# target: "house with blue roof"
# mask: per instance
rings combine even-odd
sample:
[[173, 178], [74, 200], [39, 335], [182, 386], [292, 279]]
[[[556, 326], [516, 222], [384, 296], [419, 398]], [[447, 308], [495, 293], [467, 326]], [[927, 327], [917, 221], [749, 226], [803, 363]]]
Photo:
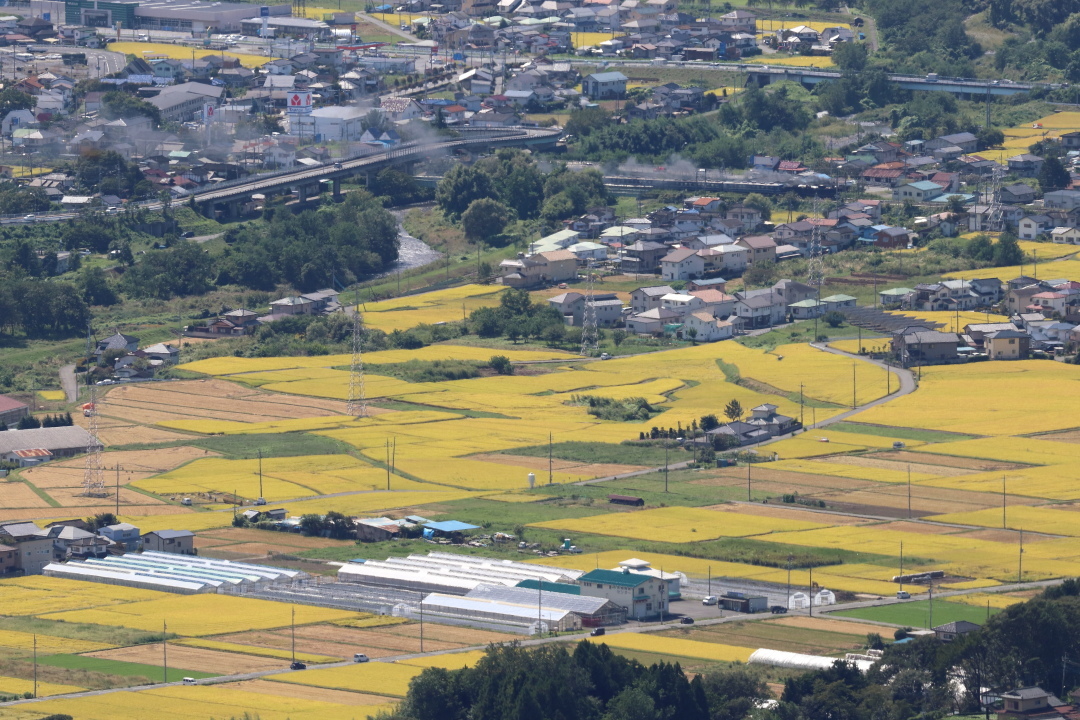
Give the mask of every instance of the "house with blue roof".
[[926, 202], [942, 194], [944, 188], [942, 185], [927, 180], [901, 185], [896, 187], [893, 192], [893, 199], [897, 201]]

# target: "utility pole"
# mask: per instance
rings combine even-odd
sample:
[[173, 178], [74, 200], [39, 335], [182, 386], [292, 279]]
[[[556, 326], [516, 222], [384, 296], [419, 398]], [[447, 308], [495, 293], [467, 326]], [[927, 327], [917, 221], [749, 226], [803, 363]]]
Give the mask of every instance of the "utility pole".
[[809, 600], [809, 616], [812, 617], [813, 609], [813, 584], [812, 575], [813, 569], [812, 564], [809, 570], [810, 587]]
[[752, 462], [750, 457], [748, 455], [747, 464], [747, 488], [748, 496], [747, 498], [748, 502], [752, 501], [751, 490], [751, 468]]
[[1006, 489], [1006, 476], [1007, 475], [1003, 474], [1002, 485], [1002, 511], [1003, 529], [1006, 529], [1007, 516], [1006, 515], [1007, 498]]
[[900, 591], [903, 591], [903, 540], [900, 543], [900, 575], [899, 573], [900, 581]]
[[853, 392], [852, 409], [855, 409], [857, 405], [856, 375], [857, 365], [858, 364], [853, 362], [853, 373], [852, 377], [853, 381]]
[[933, 581], [931, 578], [929, 589], [929, 610], [928, 629], [932, 629], [933, 625]]
[[295, 649], [295, 605], [291, 609], [291, 660], [294, 664], [296, 662]]
[[790, 607], [791, 597], [791, 573], [793, 556], [789, 553], [787, 560], [787, 592], [785, 605]]
[[666, 439], [665, 440], [664, 446], [665, 452], [665, 462], [664, 473], [665, 487], [664, 492], [667, 493], [668, 491], [669, 471], [669, 445]]
[[543, 578], [541, 577], [538, 581], [538, 615], [537, 634], [538, 636], [542, 634], [542, 586]]
[[163, 620], [163, 636], [162, 640], [163, 662], [163, 682], [167, 683], [167, 624], [165, 620]]
[[[708, 578], [707, 595], [710, 596], [712, 595], [711, 590], [711, 564], [708, 567]], [[789, 584], [790, 582], [790, 571], [789, 573]]]
[[1023, 529], [1020, 527], [1019, 534], [1019, 545], [1018, 568], [1018, 582], [1022, 582], [1023, 567], [1022, 563], [1024, 550], [1023, 549]]
[[804, 422], [805, 418], [804, 391], [804, 384], [800, 382], [800, 424], [806, 427]]
[[116, 476], [115, 499], [115, 511], [114, 515], [119, 519], [119, 491], [120, 469], [119, 464], [116, 464]]
[[423, 608], [423, 594], [424, 593], [420, 592], [420, 601], [419, 605], [420, 619], [420, 652], [423, 653], [424, 651], [424, 631]]
[[549, 475], [549, 485], [553, 484], [553, 453], [552, 438], [552, 434], [553, 433], [549, 432], [549, 451], [548, 455]]
[[390, 456], [389, 439], [386, 439], [385, 451], [386, 453], [386, 461], [387, 483], [387, 490], [390, 490], [391, 477]]
[[908, 516], [909, 520], [912, 516], [911, 488], [911, 473], [910, 462], [907, 467], [907, 471], [908, 507]]
[[263, 482], [262, 459], [262, 452], [260, 448], [258, 451], [258, 464], [259, 486], [259, 499], [265, 498], [263, 491]]
[[[33, 697], [38, 697], [38, 674], [37, 651], [37, 647], [36, 634], [34, 634], [33, 639]], [[1064, 677], [1064, 668], [1063, 670], [1063, 679]]]

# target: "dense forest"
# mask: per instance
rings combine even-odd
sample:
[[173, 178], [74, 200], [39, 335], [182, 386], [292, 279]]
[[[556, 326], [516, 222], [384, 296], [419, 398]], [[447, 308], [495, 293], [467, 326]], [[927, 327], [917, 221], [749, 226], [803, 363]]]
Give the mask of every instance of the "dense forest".
[[[659, 663], [648, 666], [615, 654], [605, 645], [583, 641], [572, 647], [546, 645], [530, 650], [517, 646], [491, 647], [475, 667], [458, 670], [427, 669], [411, 683], [407, 698], [393, 713], [380, 715], [381, 720], [738, 720], [752, 715], [760, 720], [902, 720], [978, 712], [981, 690], [1005, 691], [1035, 685], [1060, 696], [1080, 684], [1080, 669], [1063, 661], [1080, 646], [1080, 581], [1070, 580], [1029, 601], [1012, 606], [991, 618], [983, 628], [946, 644], [929, 635], [886, 646], [883, 658], [865, 673], [839, 660], [829, 669], [790, 676], [777, 703], [765, 704], [771, 695], [758, 669], [753, 666], [722, 667], [688, 679], [678, 664]], [[868, 636], [868, 644], [880, 645], [880, 637]]]

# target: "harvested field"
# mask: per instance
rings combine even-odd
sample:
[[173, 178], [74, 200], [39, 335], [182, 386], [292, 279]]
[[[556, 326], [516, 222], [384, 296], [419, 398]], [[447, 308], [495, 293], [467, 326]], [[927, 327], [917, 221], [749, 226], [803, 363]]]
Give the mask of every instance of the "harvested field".
[[891, 530], [927, 535], [942, 535], [955, 534], [963, 531], [962, 529], [945, 525], [926, 523], [896, 521], [881, 527]]
[[684, 630], [680, 629], [663, 633], [670, 637], [683, 637], [699, 641], [720, 643], [754, 649], [765, 647], [780, 650], [819, 655], [831, 655], [860, 649], [865, 646], [865, 639], [852, 635], [812, 629], [779, 626], [769, 622], [739, 622]]
[[933, 464], [906, 462], [902, 462], [877, 456], [833, 456], [825, 459], [830, 463], [859, 467], [881, 469], [902, 472], [909, 470], [913, 473], [928, 474], [942, 476], [958, 476], [972, 474], [977, 471], [958, 467]]
[[366, 706], [384, 704], [388, 698], [383, 696], [284, 683], [275, 682], [266, 680], [249, 680], [240, 682], [218, 684], [214, 687], [226, 689], [233, 689], [273, 696], [284, 697], [307, 700], [315, 700], [343, 705], [356, 706]]
[[[0, 510], [0, 521], [19, 520], [33, 520], [82, 518], [96, 514], [102, 510], [100, 506], [81, 505], [72, 507], [12, 510]], [[190, 513], [190, 509], [171, 505], [146, 505], [132, 508], [136, 515], [172, 515]]]
[[355, 544], [348, 541], [333, 540], [327, 538], [309, 537], [288, 533], [280, 533], [248, 528], [230, 528], [208, 531], [200, 534], [199, 538], [229, 543], [249, 543], [270, 542], [274, 545], [289, 546], [304, 549], [316, 549], [349, 545]]
[[[169, 665], [219, 674], [230, 674], [252, 672], [285, 668], [289, 661], [277, 659], [183, 646], [169, 643], [168, 652]], [[162, 657], [162, 649], [160, 643], [149, 644], [87, 653], [86, 655], [99, 658], [152, 665], [160, 665]]]
[[[837, 489], [857, 489], [879, 486], [881, 483], [853, 478], [805, 473], [788, 470], [767, 468], [759, 465], [752, 468], [751, 475], [753, 481], [763, 480], [786, 484], [790, 487], [797, 490], [804, 488]], [[745, 484], [746, 478], [746, 471], [744, 467], [722, 469], [717, 472], [718, 477], [735, 480]], [[707, 481], [694, 481], [703, 484]]]
[[[1016, 544], [1019, 548], [1019, 531], [1015, 530], [999, 529], [984, 529], [965, 533], [963, 537], [973, 539]], [[1031, 532], [1025, 530], [1024, 537], [1025, 546], [1029, 544], [1054, 539], [1049, 536], [1036, 534], [1038, 529], [1033, 527]]]
[[[425, 648], [428, 638], [456, 643], [461, 646], [482, 645], [508, 641], [517, 639], [521, 636], [504, 633], [449, 625], [425, 624], [423, 629], [425, 640]], [[421, 627], [416, 623], [394, 626], [391, 633], [413, 637], [419, 637]]]
[[187, 439], [188, 435], [171, 431], [156, 427], [137, 425], [117, 425], [109, 428], [99, 429], [98, 436], [104, 446], [108, 447], [132, 444], [150, 444], [170, 442]]
[[[192, 460], [207, 457], [216, 457], [217, 453], [199, 448], [184, 446], [141, 451], [119, 451], [103, 454], [103, 464], [108, 470], [118, 465], [122, 468], [120, 480], [122, 485], [170, 470]], [[37, 487], [47, 489], [58, 487], [82, 487], [85, 461], [81, 458], [77, 458], [50, 463], [22, 471], [22, 475]], [[112, 477], [106, 479], [115, 481], [115, 472]]]
[[[298, 637], [303, 637], [308, 648], [308, 640], [337, 643], [359, 647], [373, 647], [394, 652], [392, 654], [420, 653], [419, 633], [414, 637], [394, 632], [396, 628], [386, 629], [352, 629], [333, 626], [315, 626], [297, 631]], [[464, 642], [449, 641], [429, 636], [425, 626], [424, 651], [454, 649], [473, 642]]]
[[798, 616], [790, 616], [777, 620], [768, 622], [779, 625], [838, 633], [851, 634], [863, 636], [869, 633], [881, 633], [882, 627], [875, 625], [851, 621], [829, 618]]
[[1047, 440], [1070, 443], [1080, 443], [1080, 430], [1068, 430], [1068, 431], [1046, 434], [1039, 435], [1038, 439], [1043, 440]]
[[0, 508], [8, 509], [23, 508], [41, 508], [50, 507], [49, 504], [24, 483], [11, 481], [0, 483]]
[[[96, 507], [105, 506], [114, 507], [116, 502], [113, 487], [108, 487], [107, 481], [107, 495], [103, 497], [87, 497], [82, 494], [84, 490], [80, 487], [68, 487], [52, 488], [47, 491], [50, 496], [64, 507], [73, 506], [92, 506]], [[127, 514], [142, 512], [142, 506], [161, 505], [162, 501], [121, 486], [119, 493], [121, 510]], [[105, 472], [106, 480], [110, 473]]]
[[894, 451], [892, 452], [874, 453], [863, 456], [879, 458], [906, 463], [918, 464], [959, 468], [965, 469], [977, 472], [990, 471], [1000, 471], [1018, 469], [1026, 466], [1016, 463], [941, 455], [933, 455], [931, 460], [925, 453], [905, 451]]
[[712, 506], [705, 509], [720, 509], [732, 512], [757, 516], [838, 525], [859, 524], [865, 522], [865, 519], [834, 513], [809, 511], [786, 506], [753, 504], [738, 504], [734, 506], [727, 504]]

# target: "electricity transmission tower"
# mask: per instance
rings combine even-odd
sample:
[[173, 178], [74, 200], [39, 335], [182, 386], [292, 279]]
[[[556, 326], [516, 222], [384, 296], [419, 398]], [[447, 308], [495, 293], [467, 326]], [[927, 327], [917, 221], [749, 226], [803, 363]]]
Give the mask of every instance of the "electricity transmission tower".
[[598, 352], [599, 338], [594, 300], [594, 283], [593, 262], [590, 258], [587, 268], [585, 303], [583, 313], [582, 334], [580, 355], [585, 356], [595, 356]]
[[[824, 249], [821, 242], [822, 225], [815, 222], [811, 237], [808, 260], [808, 284], [816, 288], [820, 297], [820, 289], [824, 282]], [[818, 204], [815, 199], [814, 206], [815, 219], [818, 214]]]
[[366, 397], [362, 351], [362, 318], [358, 308], [353, 317], [352, 340], [352, 356], [347, 409], [348, 414], [354, 417], [362, 417], [366, 415]]
[[[102, 446], [98, 438], [98, 424], [99, 410], [97, 406], [96, 387], [94, 383], [88, 381], [89, 393], [89, 418], [88, 429], [89, 437], [87, 443], [84, 473], [84, 495], [91, 497], [100, 497], [105, 495], [103, 469], [101, 462], [101, 452]], [[93, 356], [92, 326], [88, 323], [86, 354], [88, 364]], [[91, 377], [88, 367], [86, 376], [89, 381]]]

